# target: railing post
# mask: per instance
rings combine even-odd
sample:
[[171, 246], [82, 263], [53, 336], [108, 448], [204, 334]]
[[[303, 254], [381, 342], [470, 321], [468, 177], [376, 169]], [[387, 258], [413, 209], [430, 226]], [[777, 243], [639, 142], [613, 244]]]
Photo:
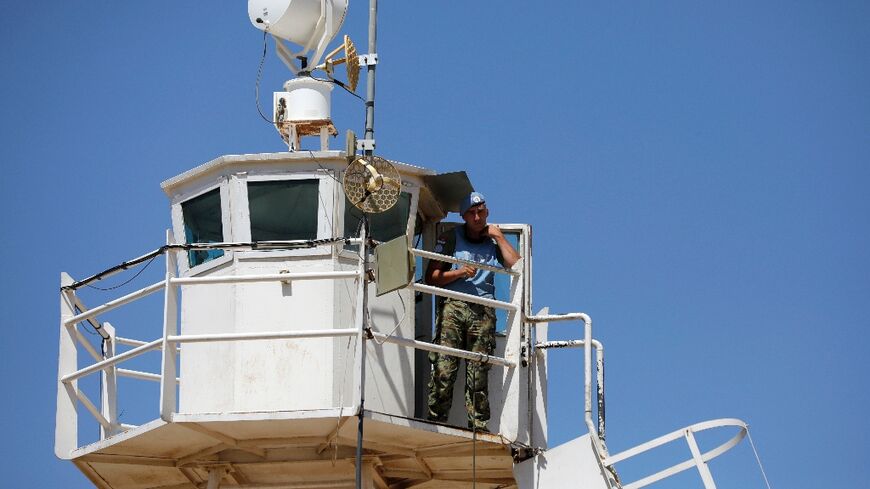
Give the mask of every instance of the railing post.
[[688, 444], [693, 457], [705, 487], [705, 489], [716, 489], [716, 485], [713, 479], [712, 475], [706, 462], [704, 461], [699, 448], [696, 442], [693, 432], [692, 427], [689, 427], [684, 430], [684, 435]]
[[[523, 294], [524, 274], [511, 276], [510, 302], [516, 309], [508, 311], [506, 320], [507, 324], [504, 358], [514, 364], [514, 368], [505, 368], [503, 376], [507, 389], [504, 393], [502, 412], [500, 419], [499, 432], [508, 439], [528, 443], [529, 439], [528, 426], [523, 426], [527, 418], [523, 411], [528, 409], [528, 368], [521, 368], [522, 333], [523, 325]], [[526, 261], [522, 258], [512, 266], [512, 270], [522, 272]], [[526, 392], [519, 392], [524, 388]]]
[[[178, 335], [178, 294], [175, 285], [171, 283], [171, 279], [177, 276], [177, 253], [170, 251], [166, 253], [166, 261], [164, 315], [164, 322], [162, 348], [161, 386], [160, 403], [160, 418], [169, 423], [176, 408], [176, 394], [178, 387], [176, 382], [177, 372], [177, 343], [168, 341], [169, 336]], [[172, 239], [169, 231], [167, 231], [167, 243], [172, 245]]]
[[367, 308], [368, 286], [367, 282], [368, 248], [367, 238], [368, 224], [364, 215], [361, 235], [362, 241], [360, 246], [361, 256], [359, 266], [358, 289], [356, 313], [356, 319], [358, 327], [357, 353], [355, 357], [355, 387], [354, 398], [357, 403], [358, 426], [357, 433], [356, 460], [355, 472], [356, 488], [361, 489], [362, 477], [362, 460], [365, 383], [366, 357], [366, 346]]
[[[120, 431], [117, 414], [117, 366], [113, 365], [102, 370], [100, 374], [102, 382], [101, 403], [101, 412], [104, 418], [109, 422], [111, 429], [107, 430], [101, 426], [101, 437], [104, 439], [115, 434]], [[110, 323], [106, 322], [101, 326], [105, 330], [109, 337], [103, 341], [104, 345], [103, 358], [104, 360], [115, 356], [116, 352], [115, 329]]]
[[[74, 290], [61, 290], [60, 297], [60, 325], [58, 367], [56, 418], [55, 431], [55, 453], [58, 458], [69, 459], [72, 451], [78, 447], [77, 430], [78, 426], [77, 413], [77, 380], [65, 384], [61, 380], [64, 376], [77, 370], [76, 324], [64, 324], [75, 315], [75, 303], [73, 298]], [[74, 280], [67, 273], [61, 273], [60, 283], [61, 287], [73, 284]]]

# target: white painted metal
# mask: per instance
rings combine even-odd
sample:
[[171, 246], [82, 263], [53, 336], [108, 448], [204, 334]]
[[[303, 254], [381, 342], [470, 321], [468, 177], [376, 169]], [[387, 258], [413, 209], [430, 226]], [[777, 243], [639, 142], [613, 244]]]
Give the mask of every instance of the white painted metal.
[[603, 462], [604, 466], [610, 466], [645, 452], [680, 439], [685, 439], [688, 443], [691, 452], [691, 444], [686, 434], [688, 432], [695, 433], [713, 428], [734, 427], [739, 429], [737, 434], [721, 445], [698, 456], [685, 461], [631, 483], [623, 484], [623, 489], [639, 489], [696, 466], [704, 478], [703, 471], [699, 462], [704, 464], [724, 453], [738, 444], [747, 433], [746, 423], [738, 419], [724, 418], [694, 424], [667, 434], [611, 456], [605, 456]]
[[[248, 0], [248, 15], [253, 25], [260, 30], [266, 30], [273, 35], [302, 46], [311, 46], [323, 36], [328, 40], [332, 39], [340, 28], [347, 10], [347, 0]], [[328, 30], [326, 20], [326, 6], [332, 11]], [[311, 64], [317, 64], [313, 59]]]
[[447, 347], [427, 342], [418, 341], [394, 336], [390, 336], [382, 333], [374, 332], [371, 334], [377, 339], [383, 342], [395, 344], [431, 352], [442, 353], [483, 363], [487, 363], [512, 368], [516, 367], [516, 363], [502, 358], [482, 353]]
[[703, 482], [706, 489], [716, 489], [716, 485], [713, 480], [712, 475], [707, 464], [703, 459], [693, 433], [691, 429], [685, 429], [684, 434], [696, 466], [700, 473]]
[[587, 434], [539, 454], [514, 466], [514, 472], [518, 489], [569, 488], [575, 487], [586, 489], [610, 489], [618, 486], [611, 484], [609, 473], [601, 465], [594, 444], [595, 436]]
[[[101, 371], [101, 411], [104, 417], [108, 420], [110, 428], [108, 430], [101, 425], [101, 438], [105, 438], [113, 435], [119, 431], [118, 416], [117, 381], [117, 366], [112, 366]], [[110, 323], [104, 322], [103, 327], [108, 335], [108, 339], [104, 340], [104, 354], [107, 359], [115, 355], [116, 348], [115, 335], [115, 329]]]
[[75, 336], [78, 342], [81, 346], [85, 348], [95, 361], [99, 361], [103, 360], [102, 355], [97, 352], [77, 327], [74, 326]]
[[75, 371], [61, 377], [59, 382], [70, 383], [82, 377], [102, 369], [113, 366], [121, 362], [134, 357], [151, 350], [159, 348], [163, 339], [156, 339], [141, 346], [127, 351], [102, 361], [81, 369]]
[[326, 338], [348, 336], [354, 336], [358, 334], [357, 329], [344, 328], [346, 329], [331, 329], [309, 330], [242, 333], [203, 334], [193, 335], [175, 335], [167, 337], [167, 341], [173, 343], [196, 343], [257, 340], [293, 339], [312, 338]]
[[429, 293], [434, 295], [456, 299], [468, 302], [510, 311], [518, 311], [520, 306], [516, 304], [485, 298], [463, 293], [457, 292], [439, 287], [416, 283], [409, 285], [412, 290], [422, 292]]
[[115, 337], [116, 344], [119, 344], [136, 347], [145, 345], [148, 342], [128, 338], [120, 337]]
[[112, 432], [112, 425], [103, 415], [100, 411], [90, 400], [84, 393], [77, 389], [76, 392], [76, 396], [79, 401], [90, 412], [100, 425], [102, 431], [108, 432]]
[[498, 266], [494, 266], [467, 260], [458, 259], [452, 256], [445, 255], [414, 248], [410, 248], [409, 251], [413, 255], [428, 259], [463, 265], [465, 264], [473, 266], [479, 269], [491, 271], [498, 273], [502, 273], [513, 276], [517, 276], [521, 273], [515, 270]]
[[[174, 381], [178, 375], [178, 360], [175, 343], [168, 340], [169, 336], [177, 335], [179, 330], [178, 321], [178, 288], [170, 282], [177, 274], [177, 254], [168, 254], [166, 258], [165, 292], [164, 301], [164, 323], [161, 355], [162, 359], [160, 394], [160, 418], [166, 421], [171, 421], [172, 413], [176, 412], [177, 400], [177, 392], [178, 384]], [[173, 244], [173, 239], [171, 232], [167, 231], [166, 240], [167, 244]]]
[[[530, 392], [529, 414], [530, 418], [530, 445], [537, 448], [548, 449], [548, 418], [547, 414], [548, 372], [548, 354], [546, 350], [542, 350], [535, 355], [532, 355], [529, 362]], [[535, 323], [534, 334], [534, 344], [539, 344], [547, 341], [548, 333], [548, 323], [544, 322]], [[550, 308], [544, 308], [538, 312], [538, 316], [548, 314]]]
[[161, 281], [139, 290], [131, 293], [109, 302], [66, 319], [64, 324], [75, 324], [79, 322], [93, 318], [99, 315], [110, 311], [141, 298], [159, 291], [164, 288], [165, 282]]
[[[74, 292], [62, 290], [60, 294], [60, 319], [59, 340], [58, 371], [55, 432], [55, 453], [58, 458], [69, 459], [71, 453], [78, 445], [77, 413], [76, 409], [77, 399], [77, 385], [75, 381], [65, 383], [62, 379], [77, 368], [77, 354], [75, 332], [75, 322], [68, 322], [75, 315]], [[74, 283], [72, 277], [65, 273], [61, 273], [60, 282], [61, 287]]]
[[284, 121], [291, 122], [297, 122], [323, 120], [331, 120], [331, 92], [334, 84], [308, 77], [300, 77], [287, 81], [284, 85], [284, 92], [275, 92], [273, 96], [274, 100], [273, 107], [278, 107], [280, 98], [284, 100], [286, 107]]
[[180, 277], [171, 279], [170, 283], [174, 285], [213, 284], [229, 284], [246, 283], [269, 282], [286, 282], [308, 280], [337, 279], [353, 279], [359, 276], [359, 272], [337, 271], [333, 272], [284, 273], [274, 274], [248, 275], [222, 276], [198, 277]]
[[[120, 368], [116, 369], [117, 376], [137, 379], [142, 380], [161, 382], [162, 377], [160, 374]], [[178, 383], [180, 379], [176, 378], [176, 383]]]

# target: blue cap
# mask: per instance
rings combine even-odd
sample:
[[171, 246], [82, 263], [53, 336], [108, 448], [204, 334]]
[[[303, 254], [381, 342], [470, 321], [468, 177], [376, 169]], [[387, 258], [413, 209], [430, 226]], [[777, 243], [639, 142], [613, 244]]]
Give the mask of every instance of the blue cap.
[[485, 197], [480, 193], [475, 191], [472, 192], [461, 201], [460, 206], [460, 215], [464, 215], [471, 207], [485, 203]]

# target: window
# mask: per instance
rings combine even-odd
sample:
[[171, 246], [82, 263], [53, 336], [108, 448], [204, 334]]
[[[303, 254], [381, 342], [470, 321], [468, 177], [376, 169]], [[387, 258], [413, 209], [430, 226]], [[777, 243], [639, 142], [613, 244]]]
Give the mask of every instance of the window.
[[304, 180], [292, 180], [247, 182], [251, 229], [251, 240], [256, 241], [281, 240], [309, 240], [317, 238], [318, 194], [319, 181], [314, 178]]
[[[403, 192], [394, 206], [385, 212], [367, 215], [370, 224], [371, 236], [375, 240], [384, 242], [406, 234], [411, 203], [411, 194]], [[359, 226], [363, 213], [358, 209], [345, 197], [344, 226], [344, 237], [359, 237]]]
[[[220, 194], [219, 189], [215, 189], [185, 202], [181, 203], [186, 243], [196, 243], [219, 242], [223, 241]], [[190, 267], [199, 265], [224, 255], [223, 250], [188, 250], [188, 259]]]

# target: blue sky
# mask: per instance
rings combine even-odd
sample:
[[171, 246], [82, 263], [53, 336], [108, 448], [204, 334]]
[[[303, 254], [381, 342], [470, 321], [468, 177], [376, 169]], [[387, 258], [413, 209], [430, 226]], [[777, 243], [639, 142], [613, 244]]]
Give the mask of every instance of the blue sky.
[[[613, 453], [691, 423], [721, 416], [747, 420], [773, 488], [859, 487], [870, 477], [866, 387], [870, 289], [870, 29], [870, 6], [858, 1], [824, 2], [393, 2], [381, 0], [376, 136], [382, 156], [443, 171], [465, 170], [489, 200], [493, 221], [530, 223], [534, 230], [534, 305], [560, 312], [585, 311], [595, 320], [595, 334], [607, 347], [608, 444]], [[7, 393], [1, 420], [12, 447], [4, 457], [4, 480], [16, 487], [91, 487], [72, 465], [53, 456], [59, 272], [82, 277], [159, 246], [169, 223], [168, 205], [158, 182], [224, 154], [282, 151], [281, 141], [255, 112], [254, 84], [263, 38], [248, 22], [244, 2], [54, 2], [8, 4], [0, 22], [2, 193], [7, 279], [0, 283], [6, 338], [1, 344]], [[551, 362], [551, 439], [558, 444], [581, 434], [579, 355], [558, 351]], [[765, 487], [746, 442], [711, 465], [720, 488]], [[337, 91], [333, 95], [335, 125], [362, 133], [362, 102]], [[365, 47], [367, 2], [353, 1], [344, 31]], [[262, 84], [265, 99], [290, 75], [269, 48]], [[696, 474], [687, 474], [661, 487], [702, 487]], [[552, 327], [556, 338], [580, 337], [579, 327]], [[689, 453], [651, 459], [657, 469]]]

